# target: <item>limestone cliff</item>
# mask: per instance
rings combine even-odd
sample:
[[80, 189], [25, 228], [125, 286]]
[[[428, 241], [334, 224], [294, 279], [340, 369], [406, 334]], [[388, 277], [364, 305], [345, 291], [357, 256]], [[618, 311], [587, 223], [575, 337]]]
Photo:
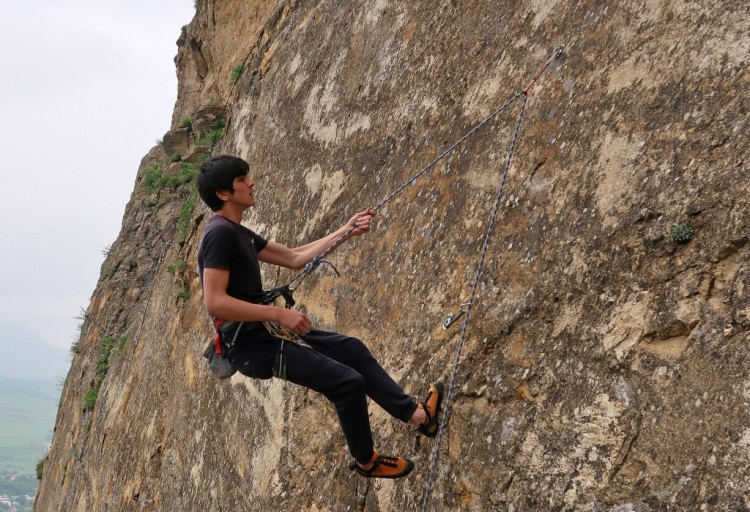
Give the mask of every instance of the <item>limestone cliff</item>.
[[[557, 510], [750, 510], [750, 322], [748, 120], [750, 5], [745, 0], [658, 2], [444, 0], [334, 2], [198, 0], [196, 15], [177, 40], [178, 95], [171, 130], [143, 159], [118, 238], [103, 265], [66, 383], [35, 510], [88, 511], [417, 510], [421, 507], [435, 442], [420, 437], [373, 405], [371, 417], [378, 449], [412, 456], [418, 465], [410, 478], [366, 483], [345, 469], [349, 459], [333, 410], [323, 398], [279, 381], [214, 380], [200, 355], [211, 333], [195, 271], [197, 244], [209, 211], [197, 202], [188, 181], [207, 151], [239, 154], [251, 162], [259, 204], [245, 222], [262, 235], [293, 246], [326, 234], [360, 208], [376, 204], [487, 115], [524, 88], [559, 43], [566, 49], [529, 92], [528, 102], [468, 328], [427, 510], [508, 511]], [[331, 257], [343, 277], [324, 272], [307, 277], [296, 297], [318, 325], [360, 336], [409, 393], [420, 398], [430, 380], [451, 378], [461, 325], [442, 329], [443, 317], [467, 301], [518, 110], [515, 103], [382, 209], [373, 232], [348, 244]], [[294, 274], [265, 267], [266, 286], [282, 284]]]

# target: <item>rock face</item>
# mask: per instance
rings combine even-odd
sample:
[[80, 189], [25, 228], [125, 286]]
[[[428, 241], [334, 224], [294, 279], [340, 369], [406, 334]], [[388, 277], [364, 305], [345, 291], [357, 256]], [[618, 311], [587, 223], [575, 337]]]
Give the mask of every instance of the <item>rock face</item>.
[[[102, 268], [67, 381], [35, 508], [40, 511], [418, 510], [508, 510], [750, 510], [750, 324], [748, 120], [750, 5], [745, 1], [602, 2], [386, 1], [338, 2], [198, 0], [196, 16], [178, 40], [179, 95], [170, 131], [143, 159], [118, 238]], [[318, 325], [360, 336], [407, 392], [421, 399], [430, 380], [455, 378], [449, 416], [435, 467], [430, 466], [435, 441], [422, 438], [372, 404], [371, 419], [378, 449], [410, 456], [418, 463], [413, 475], [400, 481], [364, 482], [345, 469], [350, 459], [331, 406], [322, 397], [280, 381], [214, 380], [200, 355], [211, 334], [195, 269], [198, 239], [210, 212], [196, 201], [188, 180], [208, 151], [238, 154], [251, 162], [259, 205], [249, 213], [245, 224], [267, 237], [294, 246], [324, 235], [359, 209], [378, 203], [499, 106], [524, 89], [561, 42], [566, 48], [528, 92], [528, 100], [468, 324], [442, 329], [443, 318], [468, 300], [523, 95], [382, 208], [374, 230], [331, 255], [343, 277], [325, 271], [308, 277], [295, 296]], [[263, 268], [267, 287], [285, 283], [294, 273]]]

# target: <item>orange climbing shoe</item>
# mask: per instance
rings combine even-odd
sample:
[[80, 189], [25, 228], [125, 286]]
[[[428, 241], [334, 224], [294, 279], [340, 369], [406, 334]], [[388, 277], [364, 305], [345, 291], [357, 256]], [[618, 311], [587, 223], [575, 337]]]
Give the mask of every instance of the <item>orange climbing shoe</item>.
[[355, 462], [350, 465], [349, 469], [356, 472], [363, 477], [372, 478], [388, 478], [392, 479], [404, 477], [410, 473], [414, 467], [414, 463], [410, 460], [402, 457], [396, 457], [384, 455], [380, 455], [375, 451], [371, 460], [373, 467], [366, 471]]
[[418, 404], [418, 407], [423, 409], [426, 413], [427, 419], [419, 428], [419, 432], [428, 437], [434, 437], [438, 434], [439, 424], [438, 413], [442, 400], [444, 389], [443, 383], [438, 381], [431, 385], [427, 396], [423, 402]]

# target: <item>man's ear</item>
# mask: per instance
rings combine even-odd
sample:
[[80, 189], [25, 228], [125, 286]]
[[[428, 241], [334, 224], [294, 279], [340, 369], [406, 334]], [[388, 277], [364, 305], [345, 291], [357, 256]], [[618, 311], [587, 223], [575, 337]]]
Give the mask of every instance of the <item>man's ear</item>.
[[216, 191], [215, 193], [218, 198], [223, 201], [227, 201], [229, 195], [227, 191], [219, 190], [220, 191]]

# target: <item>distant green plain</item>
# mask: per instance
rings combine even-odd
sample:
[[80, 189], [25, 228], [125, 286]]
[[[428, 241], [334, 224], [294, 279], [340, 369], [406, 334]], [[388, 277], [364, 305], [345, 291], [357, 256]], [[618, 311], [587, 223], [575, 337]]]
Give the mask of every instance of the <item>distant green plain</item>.
[[37, 461], [41, 459], [51, 441], [60, 393], [60, 388], [54, 380], [28, 380], [0, 377], [0, 474], [12, 473], [34, 475]]

